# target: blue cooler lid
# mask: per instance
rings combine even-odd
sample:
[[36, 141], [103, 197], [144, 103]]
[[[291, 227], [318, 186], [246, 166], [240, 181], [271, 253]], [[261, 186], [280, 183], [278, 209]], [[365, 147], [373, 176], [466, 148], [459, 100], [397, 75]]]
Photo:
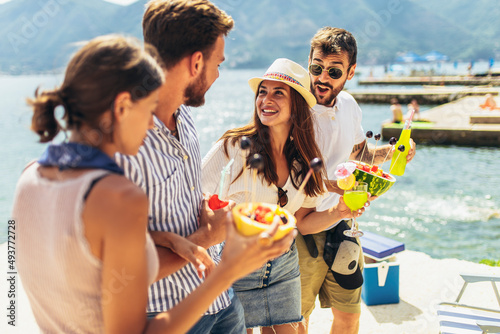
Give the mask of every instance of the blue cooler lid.
[[363, 251], [366, 254], [379, 259], [385, 258], [395, 253], [402, 252], [405, 248], [404, 243], [370, 232], [364, 230], [364, 234], [361, 238], [361, 243]]

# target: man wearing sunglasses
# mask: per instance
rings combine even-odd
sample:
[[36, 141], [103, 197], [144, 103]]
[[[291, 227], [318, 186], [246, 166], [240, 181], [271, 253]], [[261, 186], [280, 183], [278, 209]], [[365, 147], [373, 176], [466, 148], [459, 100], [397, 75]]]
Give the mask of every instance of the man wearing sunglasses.
[[[317, 105], [312, 109], [316, 122], [315, 127], [316, 139], [324, 159], [329, 181], [327, 185], [330, 195], [322, 202], [317, 211], [327, 210], [337, 203], [343, 192], [337, 187], [334, 174], [338, 164], [350, 160], [360, 160], [370, 163], [375, 155], [374, 164], [382, 163], [387, 153], [392, 157], [391, 145], [382, 145], [375, 149], [374, 145], [368, 144], [361, 159], [361, 154], [366, 141], [364, 130], [361, 125], [362, 113], [357, 103], [351, 95], [342, 91], [347, 80], [352, 79], [356, 70], [357, 47], [355, 38], [348, 31], [339, 28], [325, 27], [318, 31], [312, 39], [308, 65], [311, 81], [311, 91], [317, 99]], [[331, 233], [339, 222], [331, 222], [331, 226], [314, 226], [318, 233], [297, 237], [297, 245], [299, 252], [299, 264], [301, 269], [302, 301], [302, 314], [305, 319], [299, 326], [299, 333], [307, 333], [309, 317], [315, 306], [315, 301], [318, 294], [322, 308], [331, 308], [334, 316], [331, 333], [358, 333], [359, 329], [361, 294], [361, 287], [345, 289], [337, 282], [323, 259], [323, 252], [327, 233]], [[407, 160], [411, 160], [415, 154], [415, 145], [412, 140]], [[357, 263], [364, 263], [362, 251]]]

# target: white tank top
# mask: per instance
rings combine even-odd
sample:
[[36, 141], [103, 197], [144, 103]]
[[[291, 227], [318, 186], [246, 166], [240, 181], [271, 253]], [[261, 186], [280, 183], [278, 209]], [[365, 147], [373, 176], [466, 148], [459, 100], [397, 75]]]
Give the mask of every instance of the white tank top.
[[[77, 178], [63, 181], [52, 181], [42, 177], [38, 172], [39, 164], [35, 163], [26, 169], [18, 182], [14, 199], [13, 218], [16, 222], [16, 235], [17, 267], [38, 325], [43, 333], [102, 333], [104, 330], [101, 306], [110, 298], [112, 291], [101, 291], [101, 278], [102, 262], [93, 255], [84, 234], [84, 226], [81, 218], [85, 202], [84, 197], [90, 186], [92, 181], [108, 173], [102, 170], [91, 171]], [[147, 232], [146, 245], [149, 283], [152, 283], [157, 274], [159, 265], [157, 253], [153, 242]], [[120, 284], [126, 285], [130, 277], [128, 273], [117, 272], [115, 288], [119, 288]]]

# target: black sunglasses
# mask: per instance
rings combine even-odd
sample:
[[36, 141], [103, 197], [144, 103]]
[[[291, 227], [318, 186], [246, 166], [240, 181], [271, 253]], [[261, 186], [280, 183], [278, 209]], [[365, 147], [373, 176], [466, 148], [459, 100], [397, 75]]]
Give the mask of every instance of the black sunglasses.
[[[340, 68], [332, 67], [327, 70], [329, 75], [332, 79], [338, 79], [343, 76], [343, 72]], [[321, 65], [317, 64], [313, 64], [309, 65], [309, 71], [312, 75], [317, 76], [321, 75], [324, 70], [325, 70]]]
[[278, 190], [278, 200], [277, 204], [281, 207], [283, 207], [288, 203], [288, 199], [287, 194], [286, 194], [288, 190], [283, 190], [282, 188], [278, 187], [277, 186]]

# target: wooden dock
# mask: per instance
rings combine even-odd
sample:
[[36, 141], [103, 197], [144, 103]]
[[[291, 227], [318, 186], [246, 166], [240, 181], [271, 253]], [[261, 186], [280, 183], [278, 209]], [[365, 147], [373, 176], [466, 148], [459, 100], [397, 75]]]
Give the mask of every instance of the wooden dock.
[[409, 77], [387, 76], [382, 78], [369, 77], [358, 81], [358, 84], [363, 85], [439, 85], [444, 86], [448, 85], [471, 86], [485, 85], [500, 86], [500, 77], [496, 76], [421, 76]]
[[392, 98], [397, 98], [400, 103], [403, 104], [409, 103], [412, 99], [416, 99], [419, 104], [442, 104], [456, 100], [468, 96], [483, 96], [489, 93], [495, 96], [499, 94], [498, 90], [490, 87], [444, 87], [434, 86], [433, 88], [428, 87], [413, 89], [403, 89], [353, 90], [347, 91], [355, 98], [357, 102], [366, 103], [376, 103], [389, 104]]
[[[465, 97], [456, 101], [445, 104], [421, 113], [421, 119], [425, 119], [430, 121], [430, 123], [422, 123], [414, 122], [411, 134], [412, 139], [417, 143], [440, 145], [486, 146], [495, 147], [500, 147], [500, 123], [493, 123], [500, 120], [500, 111], [487, 111], [479, 109], [479, 105], [484, 102], [484, 98], [476, 97]], [[382, 125], [382, 136], [386, 141], [391, 137], [399, 138], [403, 124], [398, 124], [391, 123]]]

